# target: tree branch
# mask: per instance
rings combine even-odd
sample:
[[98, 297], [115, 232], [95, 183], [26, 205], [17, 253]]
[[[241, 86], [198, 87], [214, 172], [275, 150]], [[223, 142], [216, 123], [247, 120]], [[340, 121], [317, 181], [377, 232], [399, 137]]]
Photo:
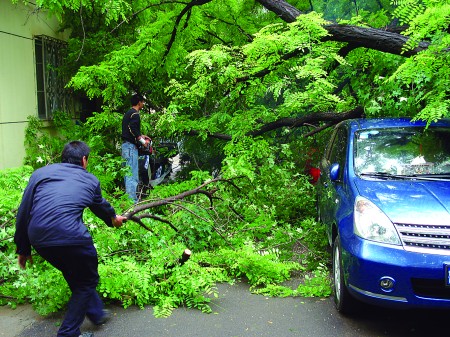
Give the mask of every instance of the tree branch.
[[283, 118], [273, 122], [265, 125], [258, 130], [249, 133], [250, 136], [258, 136], [270, 131], [272, 131], [281, 127], [289, 127], [293, 128], [303, 126], [307, 124], [316, 123], [320, 121], [336, 122], [336, 123], [347, 119], [361, 117], [363, 113], [363, 110], [360, 106], [354, 109], [344, 113], [328, 112], [323, 112], [292, 118]]
[[[356, 46], [368, 48], [397, 55], [402, 55], [408, 57], [414, 55], [423, 50], [427, 49], [430, 43], [422, 42], [417, 47], [412, 50], [403, 51], [403, 47], [409, 38], [393, 31], [393, 29], [379, 29], [337, 24], [324, 25], [325, 29], [329, 32], [330, 36], [324, 38], [323, 41], [334, 41], [350, 43]], [[280, 17], [284, 21], [288, 23], [294, 22], [299, 15], [305, 14], [283, 0], [255, 0], [260, 4]]]
[[151, 218], [158, 221], [163, 222], [170, 225], [175, 231], [179, 231], [167, 220], [152, 214], [147, 213], [141, 214], [137, 214], [150, 209], [162, 206], [169, 205], [173, 205], [175, 201], [180, 201], [190, 196], [197, 194], [201, 194], [206, 195], [209, 199], [212, 207], [213, 203], [213, 194], [219, 189], [215, 188], [209, 191], [204, 189], [207, 185], [218, 182], [226, 182], [234, 187], [239, 190], [239, 189], [231, 180], [219, 178], [215, 178], [204, 183], [196, 188], [183, 192], [177, 195], [155, 201], [151, 202], [144, 201], [136, 206], [131, 210], [127, 211], [124, 215], [126, 217], [130, 220], [136, 222], [143, 227], [148, 230], [150, 230], [146, 225], [142, 223], [141, 218]]
[[179, 24], [180, 24], [181, 20], [185, 14], [189, 12], [194, 6], [200, 6], [212, 1], [213, 0], [192, 0], [191, 2], [186, 5], [186, 6], [180, 13], [176, 19], [174, 27], [172, 31], [171, 37], [168, 44], [166, 48], [166, 51], [163, 56], [163, 63], [169, 53], [172, 46], [175, 40]]
[[[335, 124], [341, 121], [353, 118], [358, 118], [363, 116], [363, 107], [356, 107], [356, 108], [347, 112], [340, 113], [334, 112], [327, 112], [315, 113], [308, 115], [292, 118], [282, 118], [273, 122], [268, 123], [261, 127], [260, 129], [247, 133], [248, 136], [256, 137], [268, 132], [284, 127], [296, 128], [305, 126], [313, 123], [317, 124], [320, 122], [329, 122], [328, 125], [320, 129], [322, 130]], [[221, 133], [207, 133], [207, 137], [228, 141], [232, 140], [233, 136]], [[201, 131], [191, 130], [187, 134], [191, 136], [197, 136], [201, 134]], [[313, 134], [317, 132], [312, 132], [305, 135], [305, 137]]]

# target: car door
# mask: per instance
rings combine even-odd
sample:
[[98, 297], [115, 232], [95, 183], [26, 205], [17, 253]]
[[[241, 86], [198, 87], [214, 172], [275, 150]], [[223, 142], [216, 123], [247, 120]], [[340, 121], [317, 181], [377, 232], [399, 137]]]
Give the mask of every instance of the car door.
[[339, 204], [340, 197], [339, 196], [342, 192], [344, 181], [344, 173], [346, 168], [346, 164], [348, 143], [348, 130], [345, 124], [341, 123], [336, 128], [330, 140], [330, 142], [320, 163], [321, 175], [318, 186], [318, 208], [319, 218], [323, 223], [327, 224], [329, 239], [331, 239], [331, 226], [335, 221], [335, 217]]

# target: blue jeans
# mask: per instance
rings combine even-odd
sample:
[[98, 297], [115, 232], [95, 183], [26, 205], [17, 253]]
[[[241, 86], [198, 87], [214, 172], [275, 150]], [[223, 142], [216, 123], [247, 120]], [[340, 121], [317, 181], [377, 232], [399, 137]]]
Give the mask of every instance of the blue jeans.
[[61, 271], [70, 288], [72, 294], [68, 304], [68, 308], [66, 314], [57, 334], [58, 337], [78, 337], [80, 334], [80, 327], [86, 316], [95, 324], [103, 318], [104, 314], [103, 310], [104, 306], [96, 290], [97, 285], [99, 280], [97, 251], [93, 245], [88, 245], [84, 246], [61, 246], [36, 248], [36, 252], [56, 268]]
[[122, 145], [122, 156], [124, 159], [126, 164], [131, 170], [131, 176], [129, 175], [125, 176], [125, 188], [126, 192], [135, 203], [138, 201], [137, 194], [137, 188], [139, 180], [138, 169], [138, 152], [137, 147], [133, 144], [125, 141]]

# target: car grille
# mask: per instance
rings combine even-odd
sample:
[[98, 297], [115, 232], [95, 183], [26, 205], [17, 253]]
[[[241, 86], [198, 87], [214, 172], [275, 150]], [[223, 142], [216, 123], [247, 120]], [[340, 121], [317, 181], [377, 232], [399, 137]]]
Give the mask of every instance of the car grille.
[[428, 279], [412, 278], [411, 280], [414, 293], [418, 296], [430, 298], [443, 299], [450, 299], [450, 287], [446, 287], [443, 279], [441, 280]]
[[412, 251], [428, 251], [434, 250], [434, 253], [446, 255], [450, 255], [450, 226], [421, 225], [403, 224], [395, 224], [400, 236], [405, 249]]

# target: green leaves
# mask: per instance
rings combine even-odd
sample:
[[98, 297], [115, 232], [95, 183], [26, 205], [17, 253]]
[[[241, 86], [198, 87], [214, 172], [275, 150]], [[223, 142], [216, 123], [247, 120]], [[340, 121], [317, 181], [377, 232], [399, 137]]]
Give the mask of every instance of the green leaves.
[[195, 256], [195, 260], [204, 264], [219, 265], [226, 270], [230, 276], [241, 278], [245, 277], [253, 288], [254, 287], [265, 284], [270, 284], [282, 282], [290, 278], [290, 274], [293, 270], [297, 270], [301, 267], [297, 263], [291, 262], [281, 261], [275, 251], [269, 251], [259, 252], [249, 243], [238, 250], [228, 249], [224, 248], [213, 252], [200, 253]]

